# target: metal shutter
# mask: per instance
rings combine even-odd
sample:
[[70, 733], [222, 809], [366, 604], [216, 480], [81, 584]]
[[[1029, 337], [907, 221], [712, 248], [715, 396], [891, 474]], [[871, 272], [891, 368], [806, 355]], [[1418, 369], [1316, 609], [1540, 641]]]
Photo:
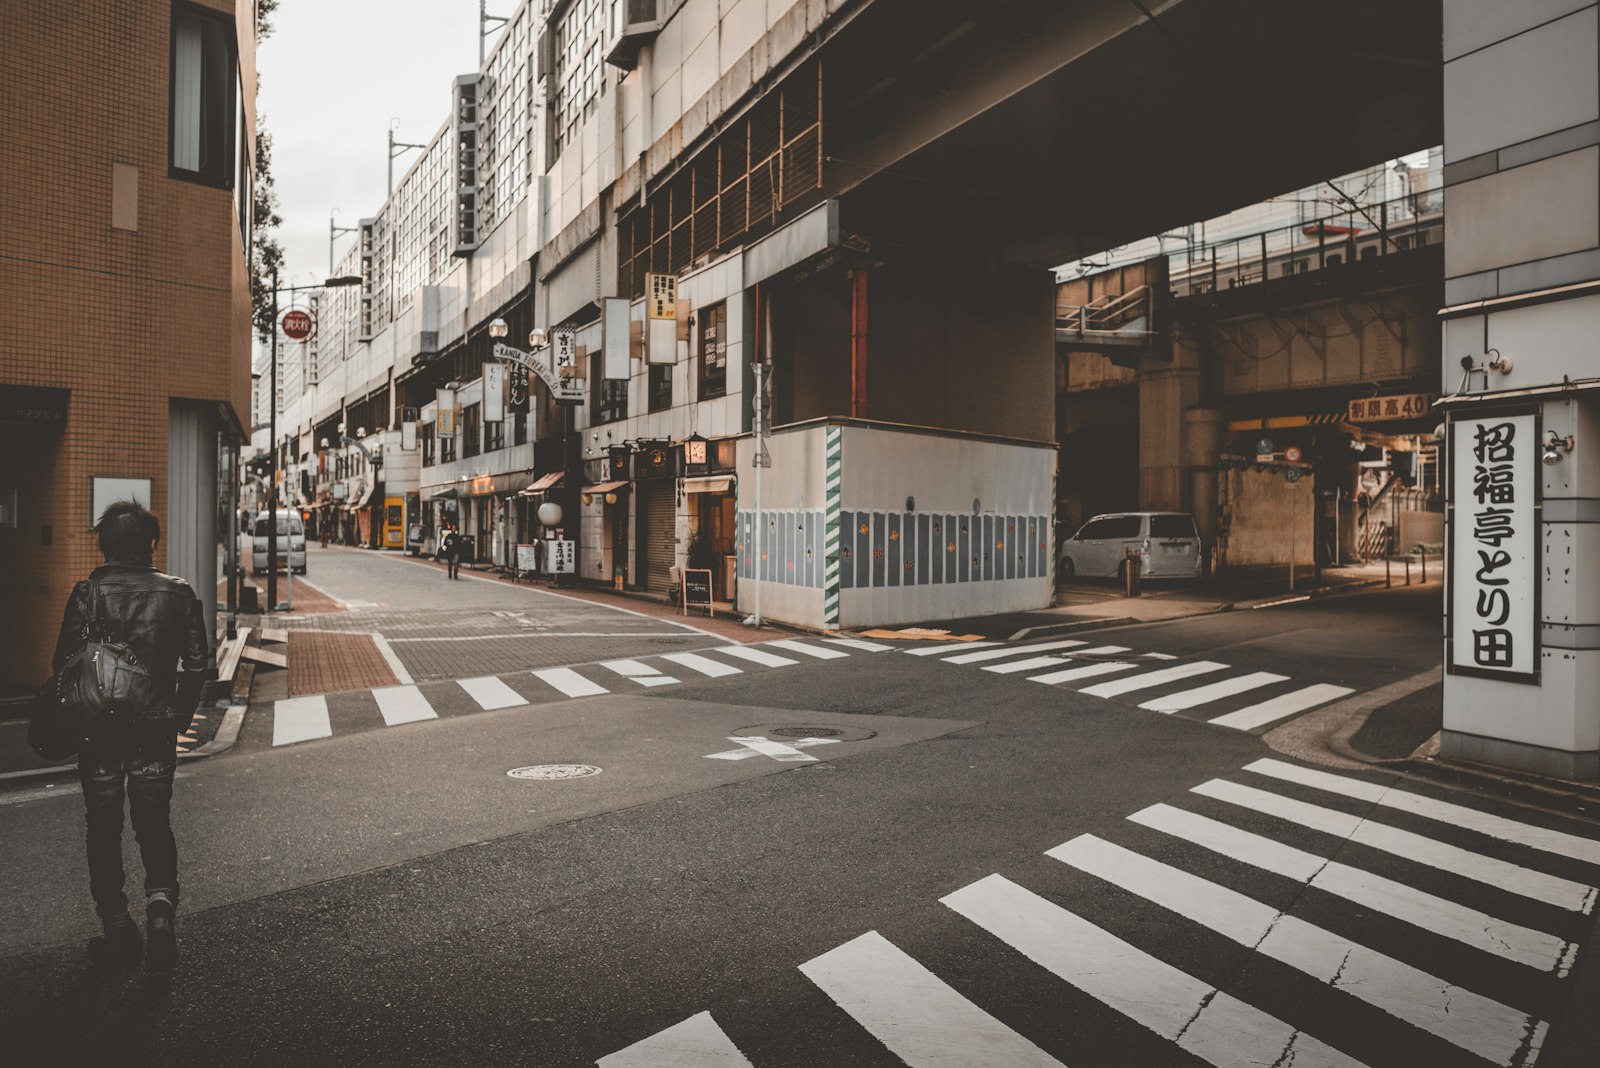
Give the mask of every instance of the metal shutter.
[[642, 557], [638, 581], [650, 591], [666, 594], [672, 587], [670, 570], [675, 564], [675, 479], [649, 479], [635, 483], [638, 507], [639, 545]]

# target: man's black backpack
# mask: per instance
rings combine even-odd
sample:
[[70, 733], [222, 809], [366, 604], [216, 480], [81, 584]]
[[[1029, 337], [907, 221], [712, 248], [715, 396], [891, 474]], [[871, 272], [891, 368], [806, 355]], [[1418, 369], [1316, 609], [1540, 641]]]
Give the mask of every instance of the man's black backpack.
[[44, 759], [62, 759], [78, 752], [84, 742], [119, 735], [136, 716], [148, 708], [155, 691], [148, 668], [127, 643], [107, 641], [98, 617], [99, 595], [94, 583], [89, 584], [90, 614], [82, 630], [83, 646], [69, 657], [56, 676], [47, 683], [38, 696], [28, 732], [29, 745]]

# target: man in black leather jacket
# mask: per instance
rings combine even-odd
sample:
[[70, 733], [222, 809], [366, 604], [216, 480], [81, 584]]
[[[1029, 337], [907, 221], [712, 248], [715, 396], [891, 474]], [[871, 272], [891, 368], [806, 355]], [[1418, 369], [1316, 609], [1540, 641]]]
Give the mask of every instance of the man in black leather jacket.
[[[53, 661], [56, 673], [81, 645], [91, 616], [102, 640], [127, 643], [148, 668], [157, 697], [123, 734], [86, 741], [79, 755], [79, 773], [86, 805], [88, 863], [91, 894], [105, 934], [90, 941], [91, 957], [132, 963], [144, 952], [149, 969], [168, 971], [176, 961], [175, 913], [179, 892], [176, 846], [169, 818], [178, 734], [190, 728], [211, 657], [199, 599], [185, 580], [158, 572], [151, 561], [161, 533], [157, 517], [135, 502], [123, 501], [106, 508], [95, 528], [106, 564], [75, 586], [66, 608]], [[147, 952], [127, 907], [121, 845], [124, 791], [144, 866], [149, 943]]]

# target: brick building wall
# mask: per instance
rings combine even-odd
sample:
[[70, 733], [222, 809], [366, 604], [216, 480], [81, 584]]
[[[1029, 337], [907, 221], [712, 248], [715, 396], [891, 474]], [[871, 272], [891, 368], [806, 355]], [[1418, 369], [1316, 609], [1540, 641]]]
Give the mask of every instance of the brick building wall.
[[[17, 526], [0, 534], [0, 682], [27, 685], [43, 680], [60, 614], [73, 583], [101, 562], [91, 526], [89, 479], [95, 475], [151, 479], [152, 508], [164, 523], [158, 568], [167, 562], [169, 409], [174, 400], [205, 401], [221, 427], [250, 420], [250, 303], [247, 252], [233, 191], [168, 175], [173, 3], [168, 0], [110, 4], [93, 0], [11, 0], [0, 7], [0, 35], [8, 53], [0, 78], [0, 282], [0, 384], [64, 387], [72, 392], [63, 428], [0, 422], [0, 490], [17, 490]], [[253, 151], [255, 69], [253, 2], [210, 0], [199, 6], [234, 17], [246, 139]]]

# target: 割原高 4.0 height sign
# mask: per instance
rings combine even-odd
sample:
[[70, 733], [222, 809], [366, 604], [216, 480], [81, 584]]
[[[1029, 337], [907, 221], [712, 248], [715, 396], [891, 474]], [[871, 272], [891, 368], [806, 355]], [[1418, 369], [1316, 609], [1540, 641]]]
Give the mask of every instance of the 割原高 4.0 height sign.
[[1540, 415], [1538, 409], [1522, 407], [1478, 411], [1453, 417], [1450, 423], [1450, 502], [1448, 670], [1452, 673], [1536, 684], [1540, 682], [1540, 535], [1542, 485], [1540, 475]]

